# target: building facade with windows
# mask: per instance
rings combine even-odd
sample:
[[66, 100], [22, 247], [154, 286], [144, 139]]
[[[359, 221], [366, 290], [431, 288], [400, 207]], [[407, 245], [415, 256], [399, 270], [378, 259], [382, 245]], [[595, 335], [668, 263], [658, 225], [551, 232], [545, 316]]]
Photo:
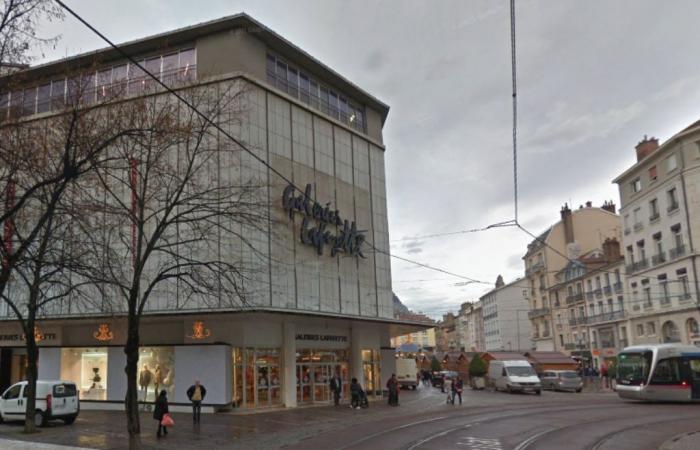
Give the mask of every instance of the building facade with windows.
[[[601, 208], [593, 207], [591, 202], [587, 202], [585, 206], [581, 205], [577, 210], [571, 210], [566, 204], [561, 210], [561, 220], [549, 228], [530, 243], [523, 259], [525, 263], [525, 280], [521, 283], [526, 285], [530, 311], [528, 315], [531, 322], [532, 338], [536, 351], [553, 351], [557, 348], [553, 326], [553, 307], [559, 308], [565, 299], [559, 298], [559, 288], [550, 289], [557, 284], [556, 274], [563, 270], [571, 261], [592, 250], [602, 248], [604, 240], [611, 238], [619, 239], [621, 231], [620, 218], [616, 213], [614, 203], [605, 202]], [[573, 286], [572, 296], [580, 303], [583, 299], [583, 287], [580, 283]]]
[[700, 122], [695, 122], [660, 145], [658, 139], [645, 137], [636, 147], [636, 163], [613, 181], [618, 184], [622, 203], [621, 212], [623, 216], [627, 287], [630, 297], [629, 305], [631, 341], [636, 344], [667, 342], [700, 343], [698, 324], [700, 319], [698, 294], [699, 290], [698, 279], [699, 262], [697, 246], [700, 241]]
[[484, 351], [510, 351], [525, 352], [531, 350], [531, 339], [530, 322], [528, 318], [529, 306], [526, 296], [527, 290], [522, 279], [518, 279], [506, 285], [500, 275], [494, 289], [482, 296], [479, 301], [482, 306]]
[[[187, 403], [186, 389], [197, 378], [208, 387], [207, 404], [211, 408], [285, 406], [330, 401], [328, 379], [336, 370], [342, 374], [346, 396], [349, 378], [356, 376], [370, 394], [380, 392], [393, 368], [394, 355], [389, 338], [422, 329], [428, 326], [393, 317], [382, 129], [389, 107], [249, 16], [241, 14], [126, 43], [120, 46], [164, 82], [178, 88], [243, 89], [246, 107], [242, 115], [222, 124], [266, 162], [307, 190], [318, 205], [327, 205], [362, 231], [374, 249], [365, 248], [362, 256], [321, 251], [300, 239], [302, 218], [284, 209], [283, 195], [287, 186], [272, 170], [243, 155], [241, 166], [223, 166], [218, 169], [248, 171], [268, 181], [269, 222], [266, 230], [242, 228], [236, 236], [220, 236], [219, 244], [243, 252], [235, 239], [247, 239], [261, 256], [255, 276], [245, 280], [246, 302], [228, 298], [216, 305], [178, 297], [176, 290], [159, 293], [148, 301], [141, 327], [142, 346], [139, 363], [140, 400], [152, 402], [158, 389], [167, 389], [172, 403]], [[74, 380], [84, 401], [121, 404], [125, 393], [124, 365], [125, 322], [119, 309], [103, 311], [94, 303], [69, 299], [43, 312], [37, 328], [40, 344], [39, 378]], [[64, 105], [80, 92], [83, 107], [99, 107], [118, 88], [129, 97], [167, 95], [146, 74], [110, 48], [22, 70], [23, 87], [0, 90], [0, 119], [43, 120], [62, 113]], [[23, 378], [24, 360], [22, 336], [5, 304], [0, 307], [0, 388]], [[66, 74], [66, 68], [83, 73], [78, 80]], [[325, 229], [341, 232], [336, 222]]]
[[557, 284], [552, 287], [554, 301], [553, 308], [553, 319], [556, 350], [570, 355], [580, 360], [585, 366], [599, 367], [604, 358], [614, 357], [623, 348], [629, 345], [627, 320], [628, 316], [625, 291], [624, 259], [621, 254], [619, 241], [615, 239], [605, 239], [602, 249], [595, 249], [568, 263], [566, 268], [556, 274]]

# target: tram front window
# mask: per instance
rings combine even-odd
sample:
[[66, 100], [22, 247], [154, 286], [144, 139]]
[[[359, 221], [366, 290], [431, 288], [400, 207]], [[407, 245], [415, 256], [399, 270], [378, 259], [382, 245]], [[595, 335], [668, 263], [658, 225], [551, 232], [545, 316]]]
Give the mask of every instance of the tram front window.
[[640, 385], [645, 383], [649, 375], [652, 358], [652, 352], [648, 351], [647, 352], [629, 353], [621, 353], [618, 358], [618, 383], [625, 385]]

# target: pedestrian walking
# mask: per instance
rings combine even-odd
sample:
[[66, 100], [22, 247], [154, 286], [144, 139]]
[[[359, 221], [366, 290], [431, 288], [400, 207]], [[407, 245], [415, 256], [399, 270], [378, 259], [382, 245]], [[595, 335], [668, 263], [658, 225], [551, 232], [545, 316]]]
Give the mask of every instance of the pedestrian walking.
[[444, 378], [443, 387], [443, 392], [447, 392], [447, 403], [450, 404], [454, 404], [453, 389], [453, 383], [451, 379], [447, 377]]
[[352, 378], [350, 387], [351, 399], [351, 403], [350, 408], [355, 409], [360, 409], [360, 405], [363, 394], [362, 387], [358, 382], [357, 378]]
[[391, 406], [399, 406], [399, 385], [395, 374], [392, 374], [391, 378], [388, 381], [386, 386], [389, 394], [388, 403]]
[[342, 391], [342, 380], [337, 369], [334, 375], [330, 381], [330, 389], [333, 394], [334, 401], [334, 405], [338, 407]]
[[165, 390], [161, 390], [160, 394], [156, 400], [153, 414], [153, 418], [158, 421], [157, 437], [159, 438], [163, 435], [168, 435], [167, 428], [163, 424], [163, 420], [165, 415], [169, 413], [167, 395]]
[[604, 387], [607, 388], [609, 387], [608, 371], [606, 363], [602, 363], [600, 369], [600, 377], [603, 379], [604, 383]]
[[458, 395], [459, 399], [459, 403], [460, 405], [462, 404], [462, 400], [463, 382], [459, 376], [458, 376], [454, 382], [453, 381], [452, 388], [453, 394], [452, 398], [453, 404], [455, 399]]
[[201, 385], [199, 380], [196, 380], [194, 385], [190, 386], [190, 387], [187, 391], [187, 395], [189, 399], [192, 403], [193, 413], [193, 423], [196, 424], [202, 423], [200, 422], [201, 410], [201, 404], [204, 399], [206, 395], [206, 388], [202, 385]]

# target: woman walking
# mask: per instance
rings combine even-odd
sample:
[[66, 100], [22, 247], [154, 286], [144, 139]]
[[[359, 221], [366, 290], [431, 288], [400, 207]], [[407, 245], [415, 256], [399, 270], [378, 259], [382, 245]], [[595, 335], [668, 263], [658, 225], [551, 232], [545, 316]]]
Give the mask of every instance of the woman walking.
[[161, 435], [167, 435], [167, 429], [162, 423], [164, 417], [169, 411], [168, 404], [167, 395], [165, 390], [161, 390], [160, 394], [156, 400], [154, 409], [153, 418], [158, 421], [158, 426], [157, 437], [161, 437]]
[[398, 400], [399, 392], [399, 385], [395, 374], [392, 374], [391, 378], [387, 381], [387, 389], [389, 394], [388, 403], [391, 406], [399, 406]]

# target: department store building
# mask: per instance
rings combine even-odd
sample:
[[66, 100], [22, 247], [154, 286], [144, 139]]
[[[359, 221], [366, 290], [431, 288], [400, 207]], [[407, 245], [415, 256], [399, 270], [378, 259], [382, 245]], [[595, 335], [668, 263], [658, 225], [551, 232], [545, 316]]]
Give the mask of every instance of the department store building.
[[[246, 86], [248, 111], [234, 130], [264, 160], [305, 189], [321, 211], [329, 204], [330, 215], [304, 206], [297, 193], [267, 167], [249, 162], [246, 168], [269, 180], [269, 195], [270, 221], [267, 231], [251, 230], [246, 237], [268, 256], [254, 280], [249, 280], [246, 307], [207, 306], [171, 295], [155, 295], [147, 305], [142, 324], [138, 382], [141, 400], [153, 401], [156, 390], [167, 389], [171, 403], [187, 403], [186, 390], [197, 378], [208, 388], [205, 403], [210, 409], [279, 407], [330, 401], [329, 378], [338, 369], [344, 381], [344, 396], [348, 395], [349, 378], [357, 377], [371, 395], [379, 395], [394, 367], [394, 352], [390, 347], [390, 337], [424, 329], [426, 325], [393, 319], [383, 144], [382, 131], [389, 107], [249, 16], [241, 14], [122, 44], [126, 53], [137, 56], [147, 69], [181, 89], [205, 85], [213, 89]], [[86, 407], [121, 408], [126, 390], [124, 345], [126, 321], [118, 312], [108, 315], [99, 309], [67, 299], [45, 311], [36, 333], [40, 339], [39, 378], [75, 380]], [[70, 92], [70, 81], [61, 75], [67, 67], [89, 67], [100, 61], [91, 80], [96, 96], [117, 83], [128, 87], [129, 95], [138, 96], [147, 80], [144, 74], [114, 51], [107, 49], [25, 69], [26, 78], [37, 81], [21, 90], [0, 93], [0, 118], [16, 114], [35, 121], [61, 113], [56, 107]], [[5, 304], [0, 307], [0, 388], [24, 378], [25, 353], [22, 347], [23, 336]], [[347, 236], [344, 251], [332, 256], [331, 246], [320, 247], [302, 233], [322, 221], [328, 230]], [[344, 230], [345, 219], [352, 227]]]

